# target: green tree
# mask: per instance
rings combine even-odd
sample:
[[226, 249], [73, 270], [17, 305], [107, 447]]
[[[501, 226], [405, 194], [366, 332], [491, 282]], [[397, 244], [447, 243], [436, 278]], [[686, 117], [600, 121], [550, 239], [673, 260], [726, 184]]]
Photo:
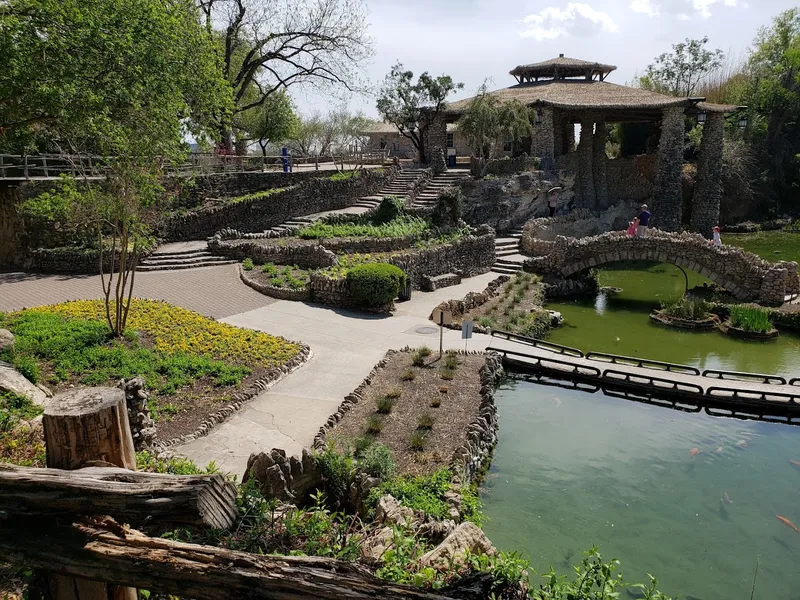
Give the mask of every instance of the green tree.
[[797, 209], [797, 191], [800, 186], [800, 107], [800, 11], [794, 7], [775, 17], [771, 27], [761, 29], [756, 37], [748, 63], [750, 86], [744, 100], [749, 108], [750, 125], [747, 134], [758, 148], [760, 161], [767, 171], [767, 185], [771, 189], [772, 203], [777, 213], [789, 207]]
[[266, 156], [266, 150], [269, 143], [289, 139], [293, 134], [298, 125], [299, 120], [290, 97], [283, 90], [272, 95], [262, 104], [240, 115], [241, 127], [246, 134], [246, 139], [256, 141], [261, 149], [263, 156]]
[[[234, 117], [264, 104], [270, 96], [290, 86], [309, 85], [323, 89], [328, 96], [337, 89], [352, 92], [364, 91], [363, 66], [373, 53], [373, 42], [367, 33], [367, 10], [362, 0], [274, 0], [267, 4], [259, 0], [195, 0], [205, 16], [206, 27], [220, 46], [223, 73], [231, 88], [235, 102]], [[228, 150], [234, 149], [231, 127], [221, 127], [220, 139]]]
[[[7, 147], [36, 137], [46, 150], [97, 154], [108, 157], [104, 180], [77, 188], [68, 185], [49, 195], [56, 208], [26, 206], [22, 208], [39, 216], [60, 213], [63, 221], [81, 225], [95, 235], [101, 252], [100, 268], [111, 330], [116, 336], [124, 332], [138, 257], [148, 243], [153, 209], [162, 198], [161, 169], [170, 162], [180, 160], [187, 149], [184, 139], [187, 132], [202, 137], [205, 131], [217, 130], [228, 117], [231, 105], [230, 89], [221, 74], [214, 45], [202, 25], [198, 11], [190, 0], [9, 0], [0, 7], [0, 42], [5, 64], [0, 74], [0, 119]], [[103, 275], [103, 250], [112, 251], [112, 272]]]
[[638, 78], [638, 83], [643, 88], [675, 96], [690, 97], [694, 95], [699, 85], [703, 83], [710, 74], [720, 67], [724, 58], [724, 53], [718, 49], [712, 51], [705, 48], [708, 41], [708, 36], [699, 40], [687, 38], [684, 42], [672, 45], [672, 52], [662, 54], [656, 58], [654, 62], [648, 66], [645, 75]]
[[426, 164], [428, 159], [424, 151], [423, 143], [426, 133], [436, 116], [443, 111], [446, 105], [446, 98], [452, 93], [464, 87], [462, 83], [455, 83], [449, 75], [434, 77], [425, 72], [419, 76], [415, 84], [413, 72], [405, 70], [403, 64], [397, 62], [386, 77], [379, 93], [376, 105], [383, 122], [392, 123], [402, 135], [410, 140], [419, 154], [420, 161]]
[[485, 82], [479, 90], [478, 94], [471, 100], [466, 110], [458, 122], [458, 130], [463, 133], [476, 156], [480, 156], [488, 160], [492, 155], [498, 139], [502, 140], [511, 139], [516, 142], [531, 134], [530, 112], [527, 106], [517, 100], [502, 102], [495, 96], [487, 92], [487, 87]]

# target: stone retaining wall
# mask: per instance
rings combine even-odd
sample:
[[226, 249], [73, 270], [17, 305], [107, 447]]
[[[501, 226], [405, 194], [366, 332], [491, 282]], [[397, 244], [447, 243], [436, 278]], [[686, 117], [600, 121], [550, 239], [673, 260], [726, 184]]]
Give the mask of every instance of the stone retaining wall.
[[254, 278], [250, 276], [250, 272], [244, 270], [240, 264], [239, 269], [240, 278], [245, 285], [249, 286], [257, 291], [273, 298], [292, 301], [308, 301], [310, 298], [310, 288], [308, 287], [301, 289], [290, 289], [269, 285], [258, 281]]
[[333, 173], [333, 171], [317, 171], [313, 170], [287, 173], [281, 171], [259, 172], [215, 173], [182, 177], [177, 177], [167, 182], [167, 186], [174, 186], [178, 191], [179, 198], [176, 202], [175, 206], [191, 207], [199, 205], [208, 198], [214, 198], [235, 197], [269, 189], [294, 186], [311, 179], [324, 177]]
[[387, 167], [381, 171], [365, 170], [357, 177], [339, 181], [332, 181], [328, 178], [311, 178], [289, 188], [260, 198], [233, 203], [223, 204], [168, 218], [158, 230], [158, 235], [166, 241], [177, 241], [207, 238], [223, 228], [233, 228], [245, 232], [256, 232], [268, 229], [294, 217], [330, 210], [345, 208], [353, 204], [361, 197], [376, 193], [399, 172], [396, 167]]
[[[621, 202], [634, 202], [640, 204], [648, 201], [652, 198], [656, 173], [656, 161], [657, 157], [654, 153], [606, 160], [606, 174], [609, 205]], [[578, 166], [578, 155], [573, 152], [567, 155], [561, 155], [556, 158], [557, 171], [577, 172]]]
[[714, 247], [698, 234], [662, 232], [651, 228], [646, 238], [631, 238], [621, 232], [612, 232], [592, 237], [578, 239], [559, 236], [552, 242], [545, 244], [538, 242], [528, 244], [524, 251], [542, 253], [524, 262], [525, 271], [560, 277], [566, 277], [603, 264], [625, 260], [644, 260], [670, 263], [696, 271], [728, 290], [739, 300], [756, 301], [769, 305], [783, 304], [785, 295], [800, 292], [800, 281], [797, 274], [797, 263], [789, 262], [771, 263], [733, 246]]
[[273, 263], [283, 265], [296, 265], [305, 269], [328, 268], [338, 263], [335, 254], [321, 245], [316, 241], [311, 240], [306, 244], [299, 244], [261, 243], [257, 240], [223, 240], [215, 235], [208, 243], [208, 248], [213, 254], [240, 261], [250, 258], [257, 264]]
[[[68, 248], [39, 248], [31, 251], [22, 260], [20, 266], [25, 270], [48, 273], [95, 274], [99, 274], [99, 251], [90, 249]], [[103, 273], [110, 273], [112, 266], [111, 252], [104, 252]], [[118, 257], [113, 262], [113, 267], [117, 267], [119, 262]], [[140, 256], [140, 261], [147, 256], [149, 252]], [[129, 266], [132, 260], [129, 256], [128, 260]]]

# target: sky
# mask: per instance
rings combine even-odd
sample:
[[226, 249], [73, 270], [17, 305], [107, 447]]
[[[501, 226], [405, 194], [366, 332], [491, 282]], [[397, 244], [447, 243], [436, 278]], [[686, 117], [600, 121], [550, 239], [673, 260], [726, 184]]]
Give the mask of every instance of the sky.
[[[365, 0], [369, 10], [369, 32], [375, 42], [375, 56], [363, 69], [365, 78], [377, 87], [395, 62], [399, 61], [416, 75], [426, 70], [433, 75], [448, 74], [465, 87], [449, 100], [471, 97], [486, 78], [490, 88], [495, 89], [515, 84], [515, 80], [508, 73], [513, 67], [556, 57], [561, 53], [568, 57], [597, 61], [618, 66], [607, 81], [624, 84], [643, 71], [659, 54], [670, 51], [672, 44], [691, 38], [709, 37], [708, 48], [718, 48], [735, 57], [744, 57], [759, 28], [770, 24], [773, 17], [782, 11], [797, 6], [797, 0], [591, 0], [575, 2], [564, 0]], [[301, 113], [325, 112], [345, 102], [350, 109], [377, 119], [374, 96], [351, 96], [340, 101], [313, 91], [292, 88], [292, 94]]]

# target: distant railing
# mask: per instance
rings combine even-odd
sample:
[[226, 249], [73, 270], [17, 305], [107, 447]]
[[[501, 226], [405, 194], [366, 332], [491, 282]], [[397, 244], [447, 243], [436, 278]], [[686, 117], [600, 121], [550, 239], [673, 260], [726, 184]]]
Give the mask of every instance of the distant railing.
[[[287, 156], [279, 155], [230, 155], [211, 153], [191, 153], [184, 162], [178, 164], [155, 157], [153, 159], [164, 172], [171, 175], [190, 175], [240, 172], [293, 171], [297, 166], [302, 165], [318, 170], [321, 165], [337, 163], [349, 166], [382, 163], [387, 159], [386, 152], [379, 151], [334, 155]], [[40, 154], [21, 155], [0, 154], [0, 179], [22, 180], [56, 178], [64, 174], [80, 177], [96, 178], [105, 176], [114, 162], [114, 157], [90, 155]]]

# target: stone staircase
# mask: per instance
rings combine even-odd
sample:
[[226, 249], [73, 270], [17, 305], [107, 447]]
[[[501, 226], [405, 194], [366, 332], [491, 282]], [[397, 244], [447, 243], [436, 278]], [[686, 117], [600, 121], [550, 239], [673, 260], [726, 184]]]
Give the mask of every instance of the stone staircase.
[[525, 258], [520, 252], [519, 246], [522, 234], [522, 226], [510, 231], [506, 237], [500, 237], [496, 238], [495, 243], [496, 261], [491, 269], [494, 272], [512, 275], [522, 270], [522, 264]]
[[466, 177], [469, 175], [468, 171], [458, 170], [450, 170], [435, 176], [429, 180], [427, 184], [418, 194], [412, 204], [412, 208], [423, 208], [432, 209], [436, 204], [439, 194], [446, 188], [456, 185], [457, 181]]
[[170, 244], [166, 244], [140, 262], [137, 270], [139, 272], [176, 270], [235, 263], [224, 257], [212, 255], [208, 250], [206, 241], [198, 242], [181, 242]]

